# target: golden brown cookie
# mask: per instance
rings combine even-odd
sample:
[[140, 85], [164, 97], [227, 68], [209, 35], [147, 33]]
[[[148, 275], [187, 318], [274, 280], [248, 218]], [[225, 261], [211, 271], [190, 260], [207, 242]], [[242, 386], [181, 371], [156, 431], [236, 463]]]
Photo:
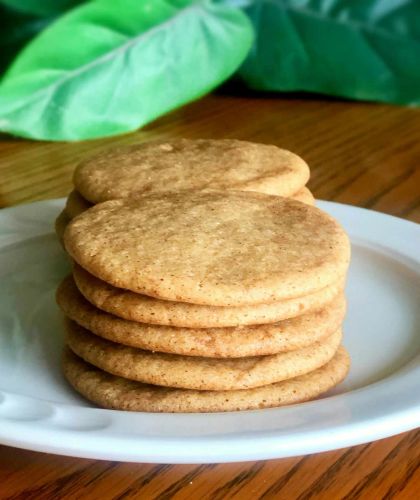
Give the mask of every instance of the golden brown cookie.
[[350, 245], [346, 233], [334, 219], [317, 208], [283, 197], [235, 191], [184, 191], [145, 195], [130, 199], [110, 201], [94, 206], [69, 223], [64, 235], [65, 248], [77, 263], [99, 278], [115, 286], [161, 299], [218, 306], [239, 306], [274, 302], [303, 296], [317, 291], [335, 282], [347, 272], [350, 256]]
[[297, 316], [324, 306], [332, 301], [337, 295], [342, 293], [344, 288], [344, 278], [335, 283], [315, 293], [298, 298], [275, 303], [236, 307], [232, 306], [222, 307], [199, 305], [157, 299], [114, 287], [95, 277], [76, 264], [73, 270], [73, 276], [79, 290], [87, 300], [98, 308], [114, 315], [128, 320], [152, 324], [192, 328], [211, 328], [272, 323]]
[[233, 189], [262, 192], [287, 196], [294, 194], [305, 185], [309, 177], [309, 169], [306, 163], [297, 155], [272, 145], [259, 144], [231, 139], [217, 140], [197, 139], [199, 140], [176, 139], [163, 142], [149, 142], [126, 146], [102, 152], [82, 162], [76, 169], [74, 175], [74, 184], [83, 197], [93, 203], [128, 197], [135, 193], [153, 192], [170, 190], [199, 189], [211, 188], [224, 190]]
[[102, 311], [89, 303], [79, 292], [72, 277], [68, 276], [57, 289], [57, 302], [66, 316], [93, 333], [111, 341], [142, 349], [184, 355], [222, 358], [226, 357], [231, 358], [272, 354], [303, 348], [332, 334], [339, 329], [345, 314], [345, 299], [341, 293], [329, 304], [319, 309], [299, 316], [292, 319], [265, 325], [254, 325], [238, 327], [212, 328], [184, 328], [146, 324], [122, 319]]
[[341, 382], [347, 375], [350, 364], [349, 356], [343, 347], [339, 347], [335, 355], [327, 364], [307, 374], [288, 380], [252, 389], [229, 391], [202, 391], [183, 389], [174, 389], [139, 383], [109, 374], [98, 369], [80, 359], [67, 348], [63, 358], [63, 365], [65, 376], [73, 387], [86, 398], [98, 405], [110, 409], [132, 411], [159, 412], [214, 412], [259, 409], [293, 404], [313, 399], [329, 390]]
[[288, 379], [313, 371], [326, 363], [332, 358], [340, 343], [342, 335], [340, 330], [325, 339], [318, 341], [307, 347], [297, 350], [265, 356], [254, 356], [242, 358], [211, 358], [184, 356], [142, 350], [111, 342], [95, 335], [67, 318], [65, 322], [67, 337], [67, 344], [72, 351], [87, 362], [110, 373], [129, 379], [162, 386], [204, 390], [230, 390], [256, 387]]
[[78, 191], [74, 190], [69, 193], [66, 203], [65, 209], [68, 216], [71, 219], [75, 217], [86, 210], [92, 206], [92, 204], [83, 198]]

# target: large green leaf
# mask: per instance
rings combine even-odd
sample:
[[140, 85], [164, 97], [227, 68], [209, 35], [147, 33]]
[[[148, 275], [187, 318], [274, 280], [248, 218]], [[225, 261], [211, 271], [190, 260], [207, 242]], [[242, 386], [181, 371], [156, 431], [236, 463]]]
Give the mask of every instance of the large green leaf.
[[84, 0], [0, 0], [1, 3], [17, 11], [33, 15], [44, 16], [56, 15], [82, 2]]
[[240, 72], [241, 77], [254, 89], [277, 91], [304, 90], [358, 99], [415, 104], [420, 104], [420, 0], [261, 0], [246, 9], [257, 31], [256, 42]]
[[252, 43], [252, 26], [244, 13], [236, 8], [206, 0], [193, 2], [185, 0], [98, 0], [74, 9], [51, 25], [32, 41], [12, 65], [0, 87], [0, 130], [31, 138], [57, 140], [75, 140], [113, 135], [133, 130], [170, 110], [204, 94], [231, 75], [243, 61]]

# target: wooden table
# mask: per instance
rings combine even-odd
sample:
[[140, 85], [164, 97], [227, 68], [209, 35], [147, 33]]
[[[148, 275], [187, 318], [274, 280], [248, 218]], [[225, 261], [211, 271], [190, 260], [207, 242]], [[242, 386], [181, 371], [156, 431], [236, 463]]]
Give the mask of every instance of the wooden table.
[[[420, 110], [372, 104], [352, 103], [291, 97], [281, 99], [274, 96], [239, 96], [218, 95], [208, 97], [162, 118], [136, 133], [116, 138], [71, 144], [31, 142], [0, 137], [0, 206], [8, 206], [25, 202], [63, 196], [71, 189], [71, 171], [80, 159], [106, 146], [156, 138], [182, 136], [194, 138], [203, 137], [232, 137], [277, 144], [298, 153], [307, 160], [312, 170], [310, 186], [316, 197], [366, 207], [420, 222]], [[420, 431], [414, 431], [373, 443], [311, 456], [259, 462], [206, 465], [163, 465], [127, 464], [54, 456], [0, 446], [0, 498], [42, 499], [47, 498], [98, 498], [102, 499], [149, 498], [167, 499], [172, 498], [214, 499], [230, 498], [333, 499], [420, 499]]]

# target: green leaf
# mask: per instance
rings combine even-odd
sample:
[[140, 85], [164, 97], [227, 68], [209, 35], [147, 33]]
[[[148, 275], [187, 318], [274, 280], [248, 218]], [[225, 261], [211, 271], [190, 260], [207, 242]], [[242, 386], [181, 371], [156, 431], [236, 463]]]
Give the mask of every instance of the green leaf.
[[4, 7], [0, 6], [0, 73], [5, 69], [25, 44], [36, 34], [51, 22], [52, 18], [41, 18], [27, 15], [13, 11]]
[[40, 16], [45, 16], [56, 15], [67, 10], [76, 5], [82, 3], [83, 0], [0, 0], [0, 3], [5, 5], [10, 8], [20, 12]]
[[98, 0], [84, 5], [71, 11], [52, 24], [27, 46], [11, 67], [0, 86], [0, 130], [25, 137], [54, 140], [76, 140], [114, 135], [133, 130], [166, 112], [206, 93], [230, 76], [244, 60], [252, 42], [252, 26], [244, 13], [238, 9], [207, 0], [196, 2], [184, 0]]
[[243, 80], [254, 89], [274, 91], [289, 91], [302, 90], [358, 99], [413, 104], [420, 104], [420, 2], [416, 0], [260, 0], [246, 10], [257, 32], [255, 44], [239, 73]]

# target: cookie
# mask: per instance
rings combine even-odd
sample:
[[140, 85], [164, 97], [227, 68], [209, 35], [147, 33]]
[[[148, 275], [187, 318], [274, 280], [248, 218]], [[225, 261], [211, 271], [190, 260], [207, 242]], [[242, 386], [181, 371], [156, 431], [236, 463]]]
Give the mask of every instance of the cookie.
[[217, 412], [259, 409], [294, 404], [313, 399], [326, 392], [340, 383], [347, 375], [350, 365], [350, 360], [346, 350], [340, 346], [333, 358], [325, 365], [307, 374], [288, 380], [252, 389], [229, 391], [202, 391], [183, 389], [173, 389], [140, 383], [112, 375], [96, 368], [80, 359], [68, 349], [63, 356], [63, 367], [65, 376], [74, 389], [87, 399], [104, 408], [128, 411], [161, 412]]
[[76, 190], [72, 190], [69, 194], [66, 201], [65, 209], [68, 216], [71, 219], [75, 217], [86, 210], [93, 205], [85, 199]]
[[308, 188], [304, 187], [296, 193], [290, 197], [293, 199], [310, 205], [315, 205], [315, 199], [312, 193]]
[[337, 295], [342, 293], [344, 288], [344, 279], [339, 280], [335, 283], [315, 293], [295, 299], [291, 299], [280, 302], [238, 307], [233, 306], [221, 307], [199, 305], [155, 299], [150, 297], [114, 287], [95, 277], [76, 264], [73, 270], [73, 276], [79, 290], [87, 300], [98, 308], [119, 317], [132, 321], [161, 325], [191, 328], [214, 328], [245, 325], [251, 325], [272, 323], [291, 318], [322, 307], [331, 302]]
[[341, 293], [329, 304], [321, 308], [289, 320], [263, 325], [217, 328], [184, 328], [154, 325], [125, 320], [104, 312], [90, 304], [79, 292], [71, 275], [63, 281], [57, 291], [57, 302], [66, 316], [91, 332], [111, 341], [142, 349], [182, 355], [223, 358], [231, 358], [273, 354], [302, 348], [327, 337], [339, 329], [344, 317], [346, 307], [344, 297]]
[[297, 350], [265, 356], [254, 356], [242, 358], [212, 358], [185, 356], [141, 350], [112, 342], [96, 336], [67, 318], [65, 322], [67, 337], [67, 344], [72, 351], [87, 362], [110, 373], [129, 379], [162, 386], [204, 390], [230, 390], [256, 387], [292, 378], [317, 369], [331, 359], [339, 346], [342, 336], [340, 330], [325, 339], [318, 341], [307, 347]]
[[149, 142], [126, 146], [102, 152], [80, 163], [74, 173], [74, 184], [78, 192], [87, 200], [93, 203], [128, 197], [135, 193], [153, 192], [170, 190], [199, 189], [212, 188], [224, 190], [229, 189], [253, 191], [289, 196], [295, 193], [305, 185], [309, 177], [309, 169], [306, 163], [297, 155], [272, 145], [258, 144], [230, 139], [218, 140], [200, 140], [176, 139], [163, 142]]
[[69, 223], [64, 235], [65, 248], [77, 263], [99, 278], [115, 286], [150, 296], [167, 300], [217, 306], [240, 306], [274, 302], [304, 296], [326, 287], [345, 275], [349, 264], [350, 248], [348, 237], [339, 224], [331, 217], [317, 208], [286, 198], [257, 193], [248, 193], [237, 191], [184, 191], [145, 195], [130, 199], [110, 201], [94, 206]]

